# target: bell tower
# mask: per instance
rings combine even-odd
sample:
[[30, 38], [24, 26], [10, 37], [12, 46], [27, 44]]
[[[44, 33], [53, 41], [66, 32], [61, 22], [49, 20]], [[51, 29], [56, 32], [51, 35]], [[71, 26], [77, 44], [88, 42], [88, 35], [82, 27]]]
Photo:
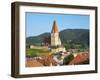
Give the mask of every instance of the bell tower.
[[51, 46], [55, 46], [54, 47], [62, 45], [61, 44], [61, 42], [59, 37], [59, 33], [57, 27], [56, 21], [54, 21], [51, 33]]

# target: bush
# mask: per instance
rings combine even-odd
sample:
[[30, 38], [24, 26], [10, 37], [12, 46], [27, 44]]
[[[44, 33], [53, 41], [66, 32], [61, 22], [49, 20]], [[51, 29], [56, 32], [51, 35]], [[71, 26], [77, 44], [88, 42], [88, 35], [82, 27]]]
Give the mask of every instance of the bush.
[[69, 54], [71, 55], [66, 56], [63, 61], [64, 66], [65, 65], [69, 64], [69, 63], [73, 58], [74, 60], [74, 58], [73, 54]]

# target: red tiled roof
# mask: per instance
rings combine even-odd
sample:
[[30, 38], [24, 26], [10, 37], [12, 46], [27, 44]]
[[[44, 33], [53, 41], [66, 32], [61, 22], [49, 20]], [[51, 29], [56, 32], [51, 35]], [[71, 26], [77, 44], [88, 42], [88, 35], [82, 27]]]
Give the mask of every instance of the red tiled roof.
[[80, 53], [82, 54], [77, 54], [77, 55], [72, 61], [71, 60], [69, 64], [77, 64], [87, 60], [89, 57], [90, 56], [86, 53]]
[[52, 58], [54, 57], [52, 56], [48, 55], [50, 56], [42, 56], [42, 58], [43, 59], [37, 60], [45, 66], [50, 66], [51, 62], [53, 64], [51, 65], [56, 65], [56, 61]]
[[26, 60], [26, 67], [33, 67], [42, 66], [44, 65], [36, 60]]

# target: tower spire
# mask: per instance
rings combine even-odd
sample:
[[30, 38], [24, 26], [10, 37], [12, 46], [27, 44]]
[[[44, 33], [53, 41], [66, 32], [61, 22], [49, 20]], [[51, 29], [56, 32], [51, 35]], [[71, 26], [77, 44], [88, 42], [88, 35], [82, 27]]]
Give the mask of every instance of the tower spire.
[[56, 26], [56, 21], [54, 19], [53, 28], [52, 26], [52, 31], [50, 32], [54, 33], [58, 32], [57, 25]]
[[59, 35], [58, 29], [57, 28], [56, 21], [54, 20], [51, 32], [51, 49], [52, 53], [56, 53], [61, 51], [65, 52], [65, 48], [61, 46], [61, 41]]

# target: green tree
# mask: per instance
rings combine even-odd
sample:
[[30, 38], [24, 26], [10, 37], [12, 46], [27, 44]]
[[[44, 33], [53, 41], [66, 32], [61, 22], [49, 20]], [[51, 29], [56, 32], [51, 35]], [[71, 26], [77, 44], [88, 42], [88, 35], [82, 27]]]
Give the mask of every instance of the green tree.
[[69, 64], [70, 61], [74, 58], [73, 54], [69, 54], [71, 55], [66, 56], [63, 61], [64, 66], [65, 65]]

